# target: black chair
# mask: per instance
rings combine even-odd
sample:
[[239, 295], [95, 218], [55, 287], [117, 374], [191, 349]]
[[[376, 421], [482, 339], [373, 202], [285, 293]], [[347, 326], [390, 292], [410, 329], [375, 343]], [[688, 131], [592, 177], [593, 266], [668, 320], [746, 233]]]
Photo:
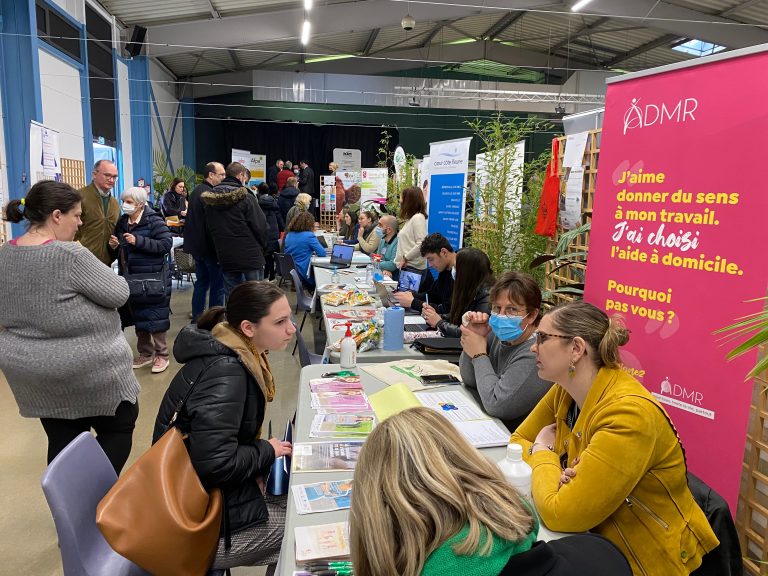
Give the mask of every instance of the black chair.
[[278, 285], [280, 288], [285, 280], [292, 284], [292, 280], [290, 272], [295, 269], [295, 264], [291, 254], [276, 252], [274, 256], [277, 267], [278, 274], [281, 276]]

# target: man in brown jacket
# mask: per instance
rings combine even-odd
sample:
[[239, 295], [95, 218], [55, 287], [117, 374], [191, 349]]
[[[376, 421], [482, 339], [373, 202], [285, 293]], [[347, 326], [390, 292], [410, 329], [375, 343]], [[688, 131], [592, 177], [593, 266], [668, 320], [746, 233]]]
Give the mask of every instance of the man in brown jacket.
[[116, 198], [111, 195], [112, 190], [118, 176], [117, 167], [112, 162], [105, 160], [99, 160], [94, 166], [92, 176], [92, 182], [87, 186], [79, 190], [82, 197], [82, 224], [74, 238], [93, 253], [96, 257], [107, 265], [111, 265], [112, 260], [109, 254], [108, 244], [110, 236], [114, 233], [115, 226], [120, 215], [120, 206]]

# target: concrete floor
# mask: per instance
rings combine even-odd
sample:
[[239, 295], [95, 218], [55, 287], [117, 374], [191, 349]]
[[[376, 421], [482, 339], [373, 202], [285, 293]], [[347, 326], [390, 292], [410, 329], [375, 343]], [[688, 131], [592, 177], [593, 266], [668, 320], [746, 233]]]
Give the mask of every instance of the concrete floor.
[[[39, 420], [22, 418], [4, 376], [0, 372], [0, 419], [3, 429], [0, 439], [0, 492], [0, 535], [0, 576], [23, 574], [33, 576], [62, 576], [63, 572], [54, 524], [40, 486], [40, 479], [45, 467], [47, 440]], [[163, 374], [153, 375], [148, 367], [135, 371], [141, 385], [140, 412], [134, 435], [133, 449], [126, 468], [150, 445], [153, 426], [159, 404], [168, 385], [180, 366], [171, 358], [171, 364]], [[270, 361], [277, 388], [276, 398], [267, 407], [265, 425], [271, 418], [277, 434], [284, 429], [285, 421], [293, 416], [296, 406], [300, 367], [297, 356], [291, 356], [292, 345], [286, 351], [270, 353]], [[189, 322], [188, 315], [191, 310], [191, 283], [185, 283], [178, 290], [174, 281], [171, 323], [168, 340], [170, 348], [180, 329]], [[238, 568], [232, 572], [238, 576], [264, 574], [263, 568]], [[311, 347], [313, 339], [312, 323], [308, 321], [303, 332]], [[132, 328], [125, 332], [129, 342], [135, 350], [135, 336]], [[288, 292], [290, 304], [295, 305], [295, 295]]]

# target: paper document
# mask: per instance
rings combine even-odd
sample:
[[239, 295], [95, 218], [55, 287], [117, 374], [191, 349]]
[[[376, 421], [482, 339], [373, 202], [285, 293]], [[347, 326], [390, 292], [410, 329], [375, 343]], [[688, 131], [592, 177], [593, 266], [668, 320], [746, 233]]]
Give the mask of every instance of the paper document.
[[584, 170], [582, 166], [571, 168], [566, 185], [566, 194], [560, 212], [561, 226], [568, 231], [576, 228], [581, 225], [582, 207], [582, 195], [584, 176]]
[[296, 508], [298, 514], [305, 514], [338, 510], [350, 508], [352, 489], [352, 478], [345, 480], [298, 485], [292, 487]]
[[481, 420], [490, 418], [476, 405], [476, 403], [459, 390], [452, 390], [450, 391], [420, 392], [415, 393], [415, 396], [421, 404], [438, 412], [452, 422], [457, 422], [473, 420]]
[[478, 448], [502, 446], [505, 446], [509, 443], [510, 433], [502, 428], [494, 421], [490, 419], [459, 422], [452, 422], [458, 431], [474, 446]]
[[297, 564], [318, 560], [346, 559], [350, 556], [349, 535], [349, 526], [348, 522], [337, 523], [321, 525], [300, 527], [295, 527], [296, 559]]
[[566, 142], [563, 163], [563, 168], [573, 168], [582, 165], [583, 158], [586, 147], [588, 136], [588, 131], [570, 135], [566, 136]]
[[292, 465], [292, 472], [324, 472], [338, 470], [354, 470], [363, 441], [351, 441], [317, 442], [299, 443], [293, 444]]

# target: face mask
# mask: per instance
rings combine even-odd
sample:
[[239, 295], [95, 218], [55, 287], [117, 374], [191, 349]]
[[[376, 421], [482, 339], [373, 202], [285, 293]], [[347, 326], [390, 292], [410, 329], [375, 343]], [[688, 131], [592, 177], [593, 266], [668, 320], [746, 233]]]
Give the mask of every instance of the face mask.
[[456, 269], [455, 267], [451, 269], [451, 275], [454, 281], [455, 281], [456, 277]]
[[135, 205], [126, 203], [127, 202], [123, 202], [122, 206], [122, 210], [125, 214], [130, 215], [135, 213], [137, 208]]
[[499, 340], [506, 342], [512, 341], [517, 339], [525, 332], [521, 326], [523, 320], [527, 315], [522, 317], [516, 316], [504, 316], [496, 314], [490, 314], [489, 324], [492, 330]]
[[384, 230], [380, 227], [376, 227], [375, 230], [375, 234], [380, 238], [384, 238], [385, 236]]

